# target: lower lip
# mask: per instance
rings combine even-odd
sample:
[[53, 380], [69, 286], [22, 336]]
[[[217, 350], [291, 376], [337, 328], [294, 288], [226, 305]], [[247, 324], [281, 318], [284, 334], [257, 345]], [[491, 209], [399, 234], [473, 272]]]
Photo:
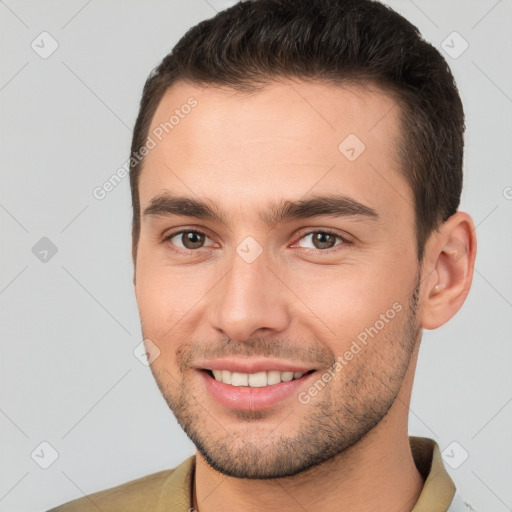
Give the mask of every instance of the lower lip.
[[199, 371], [209, 392], [217, 402], [225, 407], [236, 410], [251, 411], [262, 410], [274, 406], [298, 393], [299, 389], [304, 386], [306, 380], [313, 376], [315, 372], [287, 382], [261, 387], [235, 386], [229, 385], [218, 381], [214, 378], [204, 371]]

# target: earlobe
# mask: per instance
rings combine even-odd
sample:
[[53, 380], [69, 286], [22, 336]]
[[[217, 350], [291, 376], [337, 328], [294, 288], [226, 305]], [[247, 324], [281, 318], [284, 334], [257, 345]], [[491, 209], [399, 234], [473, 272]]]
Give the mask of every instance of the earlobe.
[[432, 236], [425, 255], [425, 260], [431, 262], [428, 269], [429, 276], [424, 278], [423, 302], [421, 316], [421, 326], [427, 329], [434, 329], [441, 326], [453, 317], [463, 304], [469, 292], [472, 281], [476, 251], [476, 237], [474, 224], [470, 216], [464, 212], [457, 212], [444, 223]]

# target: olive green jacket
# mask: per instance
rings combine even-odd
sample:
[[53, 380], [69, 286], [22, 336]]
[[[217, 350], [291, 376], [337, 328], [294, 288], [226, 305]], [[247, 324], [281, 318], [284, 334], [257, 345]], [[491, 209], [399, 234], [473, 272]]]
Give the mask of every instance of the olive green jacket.
[[[195, 456], [191, 456], [175, 468], [148, 475], [130, 482], [77, 499], [53, 509], [47, 512], [192, 512], [192, 484], [195, 466]], [[477, 512], [459, 496], [452, 480], [445, 469], [437, 443], [429, 438], [409, 436], [410, 444], [415, 464], [425, 480], [424, 486], [419, 498], [411, 512]]]

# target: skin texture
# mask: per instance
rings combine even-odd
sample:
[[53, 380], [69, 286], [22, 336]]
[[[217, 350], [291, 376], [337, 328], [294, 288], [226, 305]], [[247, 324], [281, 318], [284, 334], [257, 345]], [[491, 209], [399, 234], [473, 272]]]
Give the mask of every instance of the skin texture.
[[[150, 132], [163, 123], [193, 95], [198, 104], [147, 155], [139, 183], [141, 213], [163, 192], [208, 201], [224, 216], [223, 222], [180, 215], [142, 215], [134, 281], [143, 334], [161, 352], [150, 366], [162, 394], [198, 450], [193, 506], [201, 512], [220, 510], [341, 510], [361, 511], [412, 510], [424, 484], [411, 456], [407, 431], [408, 409], [422, 328], [434, 329], [450, 319], [463, 303], [471, 285], [476, 246], [473, 222], [467, 213], [457, 212], [429, 238], [422, 267], [417, 261], [412, 192], [399, 170], [395, 151], [400, 136], [395, 101], [374, 86], [340, 88], [322, 83], [282, 80], [252, 95], [180, 82], [167, 91], [154, 116]], [[304, 392], [346, 352], [359, 334], [379, 321], [394, 306], [398, 310], [309, 403], [301, 403], [296, 394], [265, 410], [244, 411], [223, 407], [208, 394], [198, 366], [206, 358], [227, 357], [247, 361], [282, 361], [317, 370]], [[374, 209], [379, 217], [326, 215], [285, 221], [268, 226], [259, 215], [270, 211], [270, 205], [285, 200], [293, 201], [338, 193]], [[352, 162], [337, 147], [351, 133], [365, 143], [365, 150]], [[257, 241], [262, 253], [249, 264], [236, 250], [248, 236]], [[187, 240], [181, 233], [166, 241], [162, 238], [182, 230], [199, 230], [206, 235]], [[336, 235], [314, 243], [315, 233], [324, 233], [326, 228]]]

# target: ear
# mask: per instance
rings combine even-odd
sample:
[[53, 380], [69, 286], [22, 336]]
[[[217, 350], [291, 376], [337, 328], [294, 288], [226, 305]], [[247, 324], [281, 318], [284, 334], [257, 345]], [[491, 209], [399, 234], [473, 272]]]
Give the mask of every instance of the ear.
[[466, 212], [456, 212], [431, 235], [425, 248], [424, 261], [422, 268], [422, 306], [420, 318], [421, 326], [427, 329], [436, 329], [452, 318], [462, 306], [469, 292], [472, 281], [477, 247], [475, 228], [472, 218]]

